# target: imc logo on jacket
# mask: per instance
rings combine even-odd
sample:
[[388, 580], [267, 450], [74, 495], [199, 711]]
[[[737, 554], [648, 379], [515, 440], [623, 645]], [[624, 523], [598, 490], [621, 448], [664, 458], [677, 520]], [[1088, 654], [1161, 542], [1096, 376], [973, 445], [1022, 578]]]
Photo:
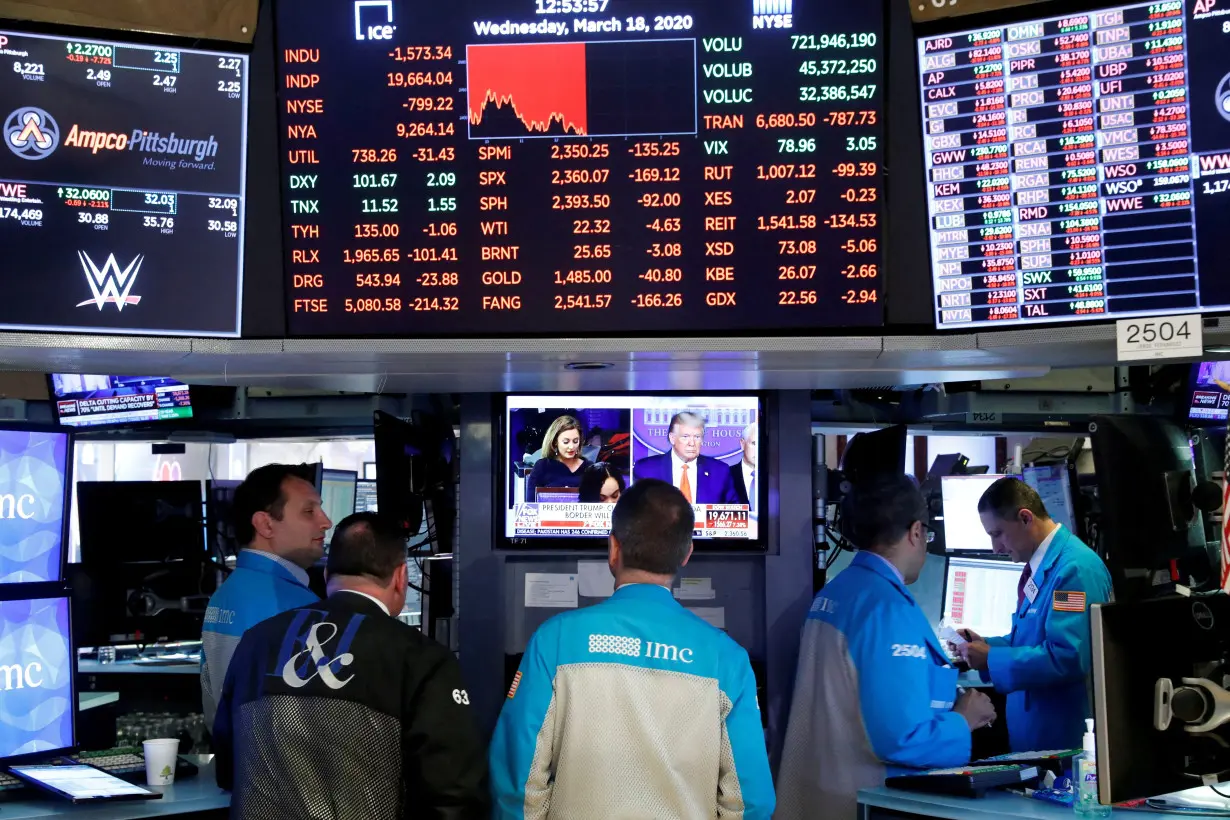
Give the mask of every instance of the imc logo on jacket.
[[353, 674], [345, 675], [346, 670], [354, 661], [354, 655], [349, 651], [355, 635], [364, 616], [355, 614], [343, 628], [329, 621], [307, 622], [311, 616], [321, 617], [322, 613], [306, 610], [300, 612], [292, 622], [284, 643], [283, 655], [279, 660], [281, 678], [286, 685], [296, 689], [304, 687], [317, 679], [331, 690], [340, 690], [355, 678]]
[[589, 653], [594, 654], [613, 654], [684, 663], [688, 664], [693, 663], [693, 649], [651, 641], [643, 641], [639, 638], [598, 634], [590, 634], [589, 639]]

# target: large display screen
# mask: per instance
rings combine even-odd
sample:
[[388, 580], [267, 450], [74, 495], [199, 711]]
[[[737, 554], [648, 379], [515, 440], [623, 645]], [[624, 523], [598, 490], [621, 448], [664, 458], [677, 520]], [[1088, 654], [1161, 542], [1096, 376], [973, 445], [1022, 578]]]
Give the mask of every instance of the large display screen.
[[801, 330], [879, 324], [883, 321], [880, 249], [884, 53], [883, 3], [810, 0], [470, 0], [433, 7], [401, 0], [283, 0], [277, 4], [289, 326], [294, 335], [350, 335], [715, 333], [733, 330]]
[[93, 426], [191, 418], [193, 414], [189, 386], [168, 377], [89, 375], [76, 374], [51, 374], [57, 413], [60, 423], [69, 426]]
[[1230, 230], [1230, 32], [1219, 4], [1197, 0], [1169, 0], [1079, 11], [1078, 3], [1057, 4], [1063, 14], [921, 38], [918, 42], [936, 318], [939, 328], [1039, 323], [1230, 309], [1230, 279], [1222, 274], [1221, 242]]
[[75, 745], [74, 732], [75, 695], [73, 678], [75, 663], [70, 630], [69, 598], [64, 597], [0, 601], [0, 752], [0, 759], [69, 748]]
[[0, 328], [205, 336], [237, 336], [240, 331], [248, 57], [232, 54], [0, 31], [0, 99], [5, 149], [0, 149], [0, 243], [5, 249], [4, 298], [0, 300]]
[[0, 429], [0, 584], [56, 582], [62, 580], [69, 443], [68, 435], [64, 433]]
[[656, 396], [631, 394], [615, 396], [512, 396], [506, 397], [503, 444], [504, 534], [513, 546], [542, 543], [539, 539], [591, 539], [593, 546], [603, 547], [611, 528], [611, 512], [625, 488], [645, 477], [674, 483], [693, 503], [696, 519], [694, 538], [722, 542], [733, 548], [752, 546], [761, 538], [758, 524], [766, 493], [759, 469], [759, 441], [762, 413], [759, 399], [753, 396]]
[[1201, 362], [1193, 366], [1190, 402], [1187, 415], [1189, 420], [1204, 422], [1226, 422], [1230, 417], [1230, 362]]

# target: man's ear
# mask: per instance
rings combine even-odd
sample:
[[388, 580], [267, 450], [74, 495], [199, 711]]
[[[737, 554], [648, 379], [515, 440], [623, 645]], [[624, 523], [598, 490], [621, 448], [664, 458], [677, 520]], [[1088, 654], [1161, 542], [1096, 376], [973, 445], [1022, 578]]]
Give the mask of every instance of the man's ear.
[[681, 567], [686, 566], [688, 562], [692, 556], [694, 551], [694, 543], [690, 541], [689, 544], [689, 549], [686, 555], [680, 565]]
[[272, 516], [266, 511], [258, 511], [252, 515], [251, 523], [254, 530], [257, 534], [266, 539], [272, 539]]
[[393, 579], [394, 587], [399, 590], [408, 588], [408, 567], [404, 561], [394, 570]]
[[613, 567], [618, 564], [620, 556], [620, 545], [613, 534], [608, 536], [608, 563]]

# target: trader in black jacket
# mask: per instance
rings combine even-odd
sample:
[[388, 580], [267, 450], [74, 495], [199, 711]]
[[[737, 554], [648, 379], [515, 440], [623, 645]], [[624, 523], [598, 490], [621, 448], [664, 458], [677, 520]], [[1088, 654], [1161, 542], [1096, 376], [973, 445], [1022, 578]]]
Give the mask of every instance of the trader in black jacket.
[[398, 527], [372, 513], [358, 513], [343, 520], [334, 531], [327, 567], [329, 597], [325, 601], [285, 612], [247, 630], [229, 666], [215, 726], [218, 785], [233, 792], [230, 817], [242, 820], [326, 820], [418, 818], [437, 820], [478, 820], [489, 816], [485, 749], [475, 727], [457, 661], [448, 650], [395, 618], [404, 605], [407, 586], [406, 547]]

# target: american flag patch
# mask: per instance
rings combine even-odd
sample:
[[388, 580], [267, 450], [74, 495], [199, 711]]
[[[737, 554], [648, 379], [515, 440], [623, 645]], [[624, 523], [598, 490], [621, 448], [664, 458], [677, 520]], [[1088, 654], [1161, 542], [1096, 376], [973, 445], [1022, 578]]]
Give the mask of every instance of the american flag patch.
[[1078, 612], [1084, 612], [1086, 607], [1086, 593], [1078, 591], [1055, 591], [1053, 594], [1053, 611]]
[[510, 699], [514, 698], [519, 686], [522, 676], [521, 671], [517, 671], [515, 675], [506, 698]]

